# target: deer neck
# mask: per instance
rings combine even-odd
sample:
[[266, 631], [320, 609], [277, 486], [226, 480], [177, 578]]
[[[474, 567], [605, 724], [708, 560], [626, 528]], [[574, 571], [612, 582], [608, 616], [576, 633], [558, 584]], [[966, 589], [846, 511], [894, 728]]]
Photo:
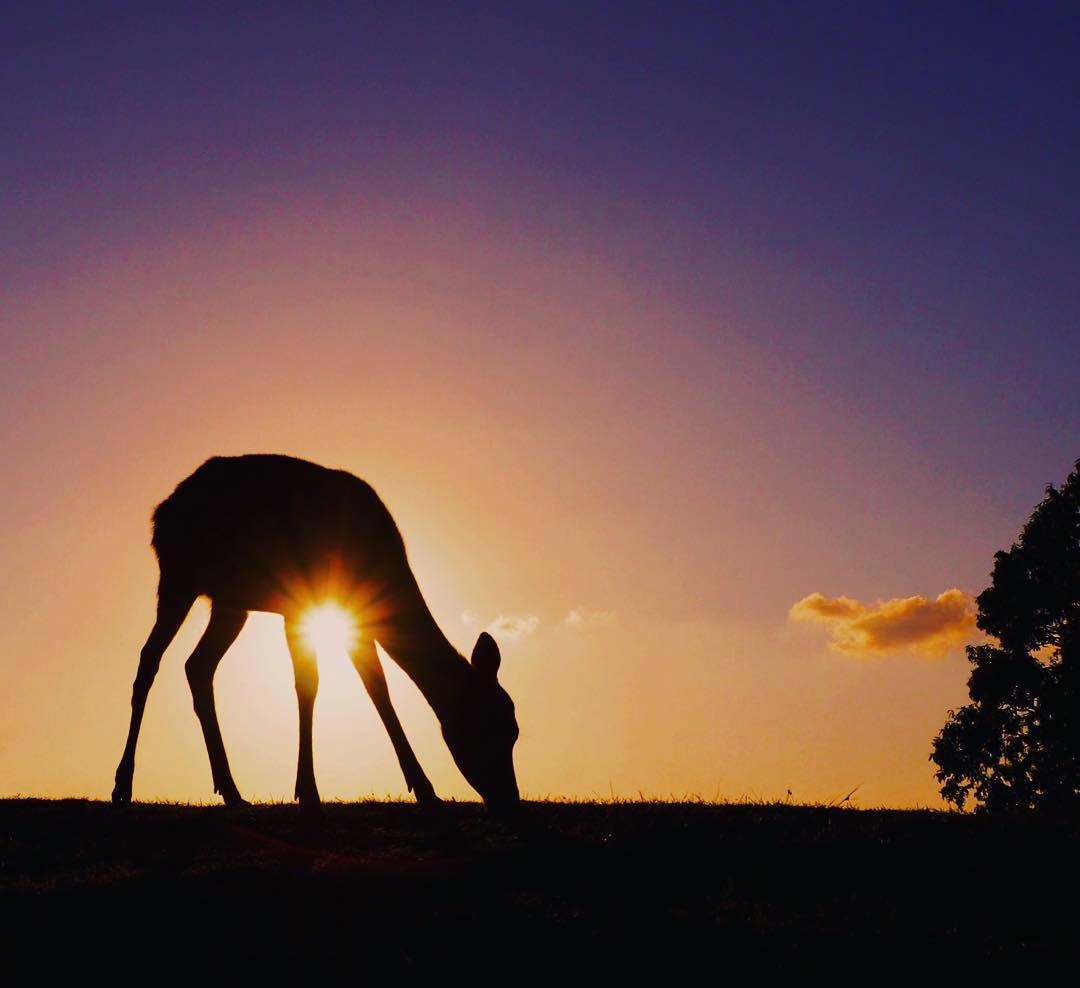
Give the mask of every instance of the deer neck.
[[441, 722], [458, 708], [469, 672], [469, 664], [446, 638], [428, 609], [417, 589], [404, 595], [396, 608], [397, 612], [376, 637], [385, 650], [417, 686]]

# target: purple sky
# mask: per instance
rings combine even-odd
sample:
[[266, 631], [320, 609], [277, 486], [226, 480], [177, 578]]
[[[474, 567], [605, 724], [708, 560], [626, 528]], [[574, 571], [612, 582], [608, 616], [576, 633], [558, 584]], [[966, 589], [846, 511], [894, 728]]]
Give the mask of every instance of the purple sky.
[[226, 17], [210, 5], [169, 13], [137, 4], [41, 5], [26, 8], [4, 29], [1, 285], [16, 290], [101, 244], [148, 231], [166, 231], [189, 215], [286, 187], [353, 180], [376, 189], [389, 178], [445, 183], [516, 224], [526, 225], [556, 200], [563, 224], [583, 220], [618, 243], [618, 260], [702, 308], [719, 303], [740, 316], [748, 342], [882, 425], [901, 419], [916, 440], [996, 486], [1006, 454], [1011, 477], [1046, 476], [1077, 421], [1075, 318], [1077, 15], [1057, 4], [988, 12], [983, 5], [949, 5], [948, 12], [853, 4], [641, 5], [378, 5], [364, 14], [335, 5], [255, 5]]

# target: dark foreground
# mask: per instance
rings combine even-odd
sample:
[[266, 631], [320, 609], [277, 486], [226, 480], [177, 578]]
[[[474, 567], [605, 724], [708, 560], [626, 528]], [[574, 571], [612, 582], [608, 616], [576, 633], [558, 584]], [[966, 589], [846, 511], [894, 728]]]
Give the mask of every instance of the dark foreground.
[[135, 805], [124, 808], [88, 801], [0, 800], [0, 917], [6, 962], [28, 960], [44, 972], [57, 962], [97, 970], [197, 978], [233, 972], [286, 974], [312, 968], [362, 981], [375, 972], [577, 978], [628, 974], [703, 975], [711, 981], [815, 966], [841, 977], [870, 977], [909, 967], [939, 974], [1020, 961], [1033, 976], [1049, 961], [1072, 956], [1078, 936], [1076, 826], [1043, 821], [1004, 821], [919, 811], [872, 811], [775, 805], [595, 804], [530, 804], [534, 833], [517, 838], [491, 824], [477, 805], [450, 806], [451, 827], [432, 828], [411, 803], [330, 804], [317, 824], [305, 823], [294, 806], [261, 806], [234, 814], [218, 807]]

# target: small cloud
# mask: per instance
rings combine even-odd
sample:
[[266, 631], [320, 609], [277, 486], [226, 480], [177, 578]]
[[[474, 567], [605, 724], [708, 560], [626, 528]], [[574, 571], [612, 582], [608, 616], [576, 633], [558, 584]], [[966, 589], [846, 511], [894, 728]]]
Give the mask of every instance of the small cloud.
[[617, 615], [615, 611], [593, 611], [580, 606], [571, 610], [561, 622], [565, 626], [577, 630], [587, 627], [594, 627], [611, 628], [617, 626]]
[[518, 642], [532, 634], [540, 624], [539, 618], [535, 616], [522, 617], [500, 615], [486, 627], [486, 631], [498, 640], [504, 642]]
[[790, 620], [824, 623], [832, 637], [831, 648], [845, 654], [856, 656], [886, 655], [906, 652], [936, 658], [979, 637], [975, 621], [977, 606], [972, 597], [953, 587], [933, 600], [920, 596], [896, 598], [867, 605], [848, 597], [827, 598], [820, 593], [813, 593], [794, 604], [789, 611]]
[[479, 624], [480, 620], [479, 615], [470, 610], [464, 610], [461, 615], [461, 622], [467, 627], [474, 627]]

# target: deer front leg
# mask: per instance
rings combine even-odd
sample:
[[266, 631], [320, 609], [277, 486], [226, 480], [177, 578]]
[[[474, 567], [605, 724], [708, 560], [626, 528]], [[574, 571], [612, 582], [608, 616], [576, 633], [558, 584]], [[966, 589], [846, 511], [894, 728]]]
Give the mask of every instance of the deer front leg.
[[247, 618], [247, 612], [213, 606], [206, 630], [186, 664], [185, 669], [192, 695], [195, 710], [200, 722], [210, 762], [215, 792], [219, 793], [228, 806], [240, 806], [248, 804], [241, 796], [232, 777], [217, 718], [213, 690], [213, 677], [220, 660], [239, 634]]
[[315, 780], [313, 762], [313, 709], [319, 681], [316, 652], [305, 640], [294, 622], [286, 621], [286, 637], [293, 665], [299, 715], [299, 738], [296, 782], [294, 795], [304, 809], [316, 809], [322, 804]]
[[372, 640], [362, 640], [354, 650], [351, 658], [377, 710], [390, 738], [408, 787], [422, 807], [429, 808], [440, 806], [441, 802], [419, 763], [409, 743], [391, 702], [385, 675]]

